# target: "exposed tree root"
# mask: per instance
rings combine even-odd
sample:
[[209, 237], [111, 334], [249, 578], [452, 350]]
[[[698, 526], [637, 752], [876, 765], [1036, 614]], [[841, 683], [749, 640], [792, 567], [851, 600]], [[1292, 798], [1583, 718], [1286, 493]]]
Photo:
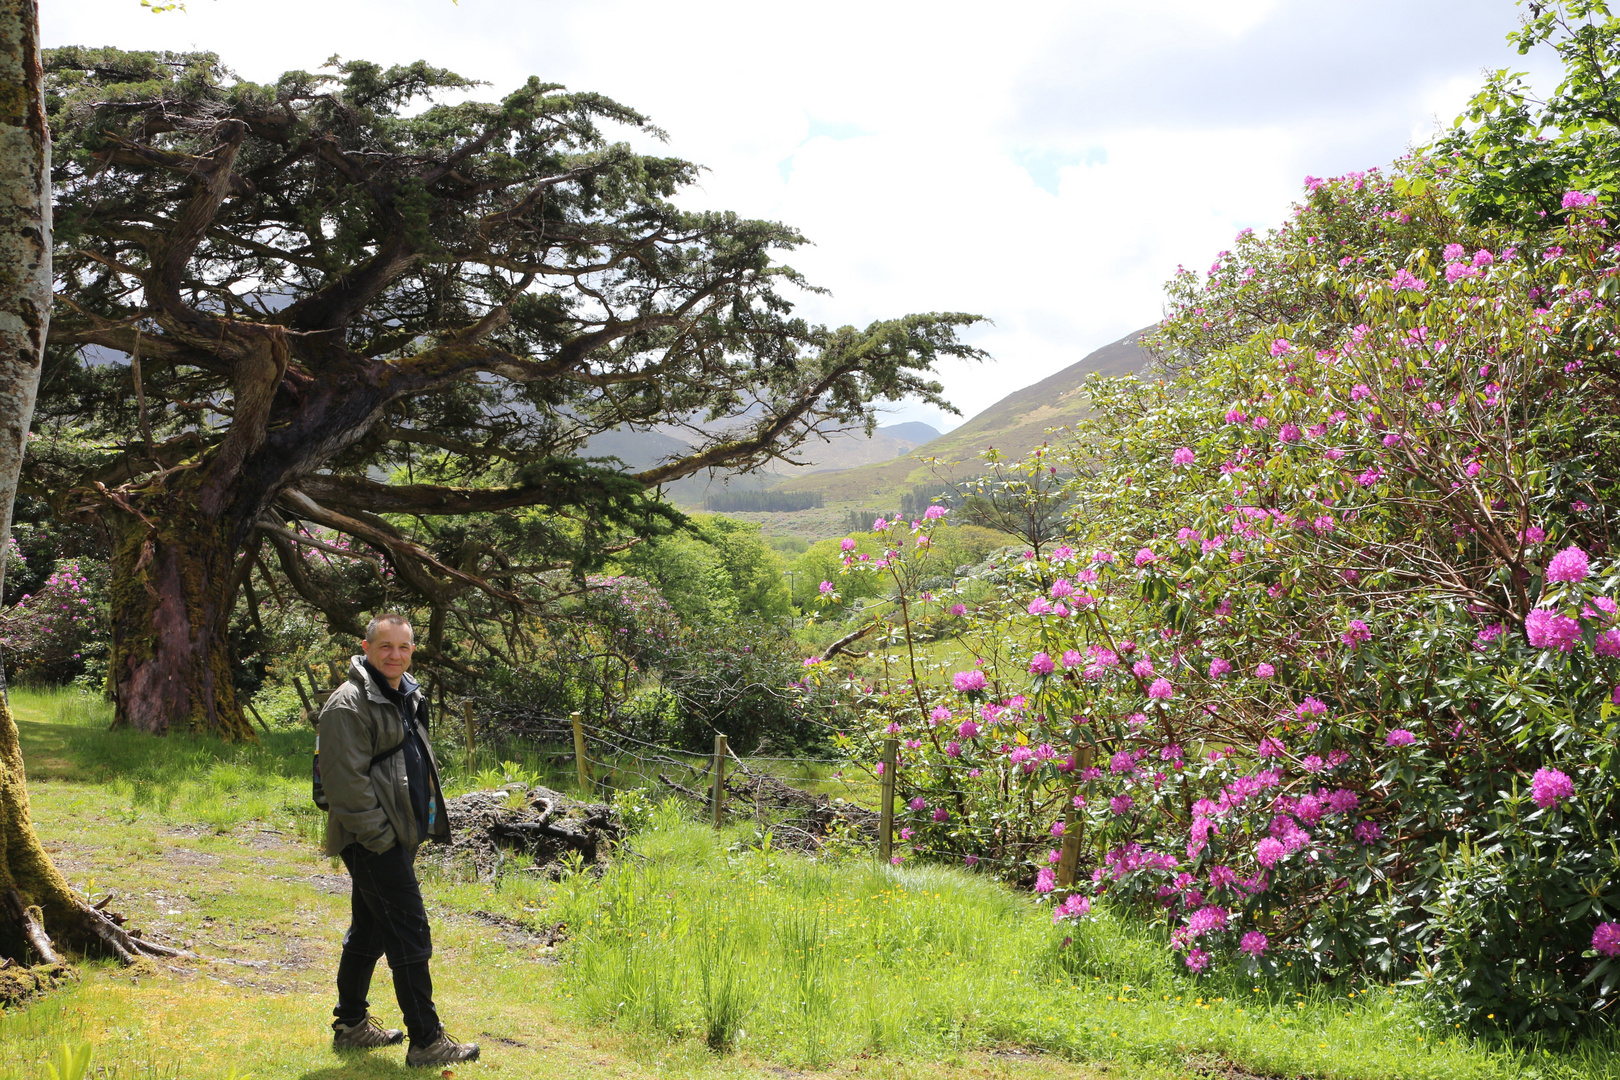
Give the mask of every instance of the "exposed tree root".
[[[111, 899], [111, 894], [95, 905], [76, 902], [60, 933], [64, 940], [86, 952], [104, 952], [112, 954], [125, 964], [133, 964], [144, 957], [154, 959], [192, 957], [193, 953], [143, 939], [138, 930], [124, 929], [124, 915], [103, 910]], [[52, 938], [46, 931], [39, 908], [25, 905], [22, 896], [13, 885], [2, 890], [6, 912], [41, 965], [55, 967], [63, 964]]]

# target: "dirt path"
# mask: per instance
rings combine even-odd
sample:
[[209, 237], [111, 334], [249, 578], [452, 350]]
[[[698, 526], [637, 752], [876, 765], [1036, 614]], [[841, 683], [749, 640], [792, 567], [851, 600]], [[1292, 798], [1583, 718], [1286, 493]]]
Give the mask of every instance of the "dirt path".
[[[113, 902], [143, 934], [196, 951], [199, 959], [133, 970], [89, 962], [82, 986], [27, 1009], [33, 1037], [0, 1039], [0, 1080], [37, 1078], [43, 1056], [67, 1038], [91, 1040], [97, 1065], [118, 1067], [111, 1075], [209, 1080], [226, 1077], [232, 1067], [259, 1080], [286, 1077], [316, 1080], [407, 1075], [401, 1049], [338, 1057], [329, 1047], [330, 984], [348, 914], [348, 877], [305, 838], [253, 824], [222, 832], [119, 811], [105, 788], [57, 781], [33, 786], [34, 814], [43, 839], [75, 887], [98, 899], [112, 890]], [[716, 1058], [691, 1040], [675, 1044], [586, 1027], [567, 1018], [553, 936], [499, 888], [431, 881], [425, 887], [434, 924], [436, 996], [451, 1032], [483, 1043], [485, 1061], [455, 1070], [460, 1077], [486, 1072], [567, 1080], [577, 1077], [811, 1077], [741, 1053]], [[1065, 1078], [1104, 1075], [1049, 1059], [985, 1053], [945, 1064], [857, 1058], [819, 1074], [899, 1080]], [[398, 1022], [385, 970], [376, 982], [372, 1005], [383, 1019]]]

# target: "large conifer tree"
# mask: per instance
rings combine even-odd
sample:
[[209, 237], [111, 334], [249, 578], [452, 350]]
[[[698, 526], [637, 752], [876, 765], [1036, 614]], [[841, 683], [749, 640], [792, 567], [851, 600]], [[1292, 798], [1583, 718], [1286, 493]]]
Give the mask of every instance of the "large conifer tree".
[[[614, 537], [658, 527], [670, 517], [647, 491], [708, 466], [748, 467], [786, 452], [824, 424], [871, 423], [873, 402], [913, 395], [939, 402], [939, 387], [924, 376], [938, 355], [974, 355], [955, 335], [971, 316], [924, 315], [833, 331], [796, 319], [786, 292], [803, 284], [772, 256], [802, 241], [783, 225], [682, 209], [673, 201], [699, 176], [696, 166], [609, 141], [604, 124], [642, 138], [659, 134], [642, 115], [603, 97], [532, 81], [498, 103], [424, 104], [475, 84], [425, 63], [389, 69], [338, 61], [324, 74], [289, 72], [272, 86], [236, 80], [213, 56], [60, 49], [45, 64], [57, 153], [58, 293], [42, 409], [70, 419], [99, 449], [72, 462], [48, 461], [59, 508], [92, 508], [110, 527], [113, 566], [111, 679], [120, 723], [155, 732], [183, 726], [249, 736], [232, 685], [229, 619], [257, 548], [268, 542], [301, 595], [348, 631], [354, 607], [300, 570], [298, 523], [324, 526], [362, 542], [438, 614], [470, 588], [515, 608], [526, 601], [502, 551], [472, 543], [448, 553], [409, 535], [404, 521], [542, 506], [558, 514], [551, 553], [576, 566], [596, 558]], [[691, 450], [636, 472], [575, 456], [595, 431], [686, 423]]]

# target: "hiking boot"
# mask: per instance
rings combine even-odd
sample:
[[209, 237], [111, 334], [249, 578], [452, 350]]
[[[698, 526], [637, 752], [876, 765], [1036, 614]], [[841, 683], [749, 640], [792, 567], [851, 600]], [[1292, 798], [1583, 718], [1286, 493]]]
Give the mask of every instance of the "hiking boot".
[[407, 1052], [406, 1065], [413, 1067], [422, 1067], [472, 1061], [477, 1061], [480, 1052], [477, 1044], [455, 1042], [442, 1027], [439, 1034], [433, 1041], [423, 1046], [412, 1045]]
[[377, 1048], [401, 1043], [405, 1036], [402, 1030], [384, 1028], [369, 1012], [362, 1020], [346, 1022], [340, 1020], [333, 1023], [333, 1050]]

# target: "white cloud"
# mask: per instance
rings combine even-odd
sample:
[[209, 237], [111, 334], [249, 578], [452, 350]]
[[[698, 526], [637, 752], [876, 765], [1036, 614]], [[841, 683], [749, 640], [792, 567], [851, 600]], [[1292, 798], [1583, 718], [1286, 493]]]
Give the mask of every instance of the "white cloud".
[[[1370, 0], [1338, 6], [1303, 0], [1163, 0], [1140, 2], [1037, 0], [1011, 5], [844, 0], [812, 4], [631, 0], [313, 0], [189, 0], [189, 13], [154, 16], [132, 0], [44, 0], [46, 42], [216, 51], [247, 78], [269, 79], [288, 67], [314, 68], [333, 53], [387, 63], [425, 59], [493, 83], [482, 94], [503, 94], [529, 75], [605, 93], [647, 113], [672, 136], [667, 150], [711, 168], [686, 202], [790, 222], [815, 242], [788, 260], [834, 294], [804, 300], [807, 315], [842, 325], [917, 310], [971, 310], [996, 320], [969, 336], [996, 356], [993, 366], [948, 365], [942, 373], [949, 394], [968, 415], [1159, 316], [1161, 285], [1181, 263], [1200, 268], [1242, 228], [1280, 223], [1303, 175], [1383, 163], [1452, 118], [1478, 83], [1480, 67], [1524, 66], [1500, 41], [1513, 24], [1512, 0]], [[943, 421], [930, 410], [907, 406], [898, 418]]]

